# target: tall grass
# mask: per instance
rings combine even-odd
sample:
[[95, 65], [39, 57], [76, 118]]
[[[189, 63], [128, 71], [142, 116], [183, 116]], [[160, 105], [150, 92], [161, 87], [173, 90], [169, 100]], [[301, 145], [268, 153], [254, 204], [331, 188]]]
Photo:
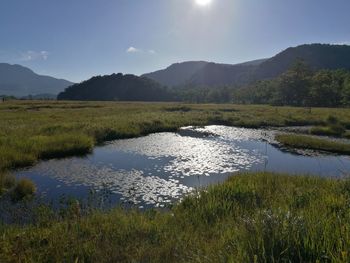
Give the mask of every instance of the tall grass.
[[19, 179], [21, 180], [17, 180], [14, 176], [7, 173], [0, 172], [0, 197], [4, 194], [8, 194], [8, 196], [10, 196], [13, 201], [18, 201], [23, 200], [23, 199], [34, 195], [36, 188], [35, 190], [35, 185], [29, 180], [25, 178]]
[[8, 191], [10, 189], [14, 187], [16, 183], [15, 177], [3, 172], [0, 172], [0, 196], [4, 193]]
[[295, 177], [277, 174], [260, 173], [235, 175], [223, 184], [211, 187], [197, 195], [188, 198], [168, 212], [148, 211], [144, 212], [116, 209], [108, 213], [94, 212], [86, 217], [75, 216], [59, 221], [44, 220], [46, 223], [22, 227], [16, 226], [0, 226], [0, 259], [4, 262], [16, 261], [21, 262], [350, 262], [350, 210], [349, 206], [350, 192], [350, 183], [346, 180], [324, 179], [313, 177]]
[[346, 136], [346, 130], [343, 124], [339, 122], [339, 120], [335, 117], [331, 115], [327, 118], [327, 122], [326, 125], [314, 127], [310, 129], [310, 133], [316, 135], [321, 135], [339, 137]]
[[311, 136], [291, 134], [280, 134], [276, 136], [276, 140], [282, 144], [289, 147], [303, 149], [308, 149], [324, 151], [335, 153], [344, 154], [350, 154], [350, 144], [333, 141], [329, 140], [330, 139], [316, 138]]

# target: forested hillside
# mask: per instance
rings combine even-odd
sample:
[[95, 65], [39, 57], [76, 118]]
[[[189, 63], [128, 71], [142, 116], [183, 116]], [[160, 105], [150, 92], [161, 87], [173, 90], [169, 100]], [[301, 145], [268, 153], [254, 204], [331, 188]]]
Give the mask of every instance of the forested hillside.
[[90, 79], [79, 84], [76, 84], [68, 88], [57, 96], [59, 100], [80, 100], [103, 101], [120, 101], [118, 100], [127, 101], [164, 101], [171, 100], [171, 96], [168, 90], [153, 80], [143, 77], [138, 77], [134, 75], [124, 75], [120, 73], [104, 76], [97, 76]]

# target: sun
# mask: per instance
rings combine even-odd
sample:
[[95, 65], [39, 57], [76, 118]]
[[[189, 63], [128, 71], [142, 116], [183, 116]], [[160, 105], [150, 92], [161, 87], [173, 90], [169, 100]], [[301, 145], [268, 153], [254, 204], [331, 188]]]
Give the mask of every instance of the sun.
[[201, 6], [205, 6], [210, 4], [212, 0], [195, 0], [196, 4], [197, 4]]

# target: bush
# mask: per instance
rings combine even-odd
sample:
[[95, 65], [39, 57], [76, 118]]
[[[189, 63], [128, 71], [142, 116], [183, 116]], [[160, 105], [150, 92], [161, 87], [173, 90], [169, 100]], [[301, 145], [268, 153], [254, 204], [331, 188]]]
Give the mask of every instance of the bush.
[[22, 179], [20, 179], [13, 190], [12, 195], [13, 199], [16, 200], [21, 200], [28, 197], [33, 196], [36, 190], [36, 188], [33, 182], [28, 179], [24, 178]]

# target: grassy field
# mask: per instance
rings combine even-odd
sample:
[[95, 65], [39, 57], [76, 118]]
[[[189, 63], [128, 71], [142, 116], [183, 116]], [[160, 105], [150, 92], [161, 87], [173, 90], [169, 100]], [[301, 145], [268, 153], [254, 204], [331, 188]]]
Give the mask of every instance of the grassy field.
[[282, 126], [301, 125], [321, 125], [326, 124], [329, 116], [336, 116], [340, 123], [346, 127], [350, 127], [350, 109], [328, 109], [316, 108], [312, 109], [284, 107], [232, 105], [192, 105], [173, 103], [139, 103], [87, 102], [41, 102], [21, 101], [19, 102], [8, 102], [0, 104], [0, 171], [12, 169], [18, 167], [31, 165], [39, 159], [62, 157], [70, 155], [86, 154], [92, 150], [94, 145], [109, 140], [133, 137], [160, 131], [174, 131], [182, 126], [191, 125], [222, 124], [245, 127]]
[[303, 149], [307, 149], [323, 151], [348, 155], [350, 152], [350, 144], [346, 143], [337, 142], [329, 140], [330, 139], [317, 138], [310, 136], [305, 135], [289, 134], [280, 134], [276, 136], [276, 140], [283, 145], [294, 148]]
[[226, 182], [220, 185], [210, 187], [196, 196], [189, 197], [168, 212], [150, 211], [146, 212], [115, 210], [108, 213], [93, 212], [88, 217], [80, 217], [78, 209], [72, 208], [68, 217], [58, 221], [50, 218], [50, 213], [42, 213], [42, 219], [35, 225], [22, 227], [14, 226], [0, 226], [0, 262], [7, 262], [350, 262], [350, 182], [346, 180], [324, 179], [315, 177], [289, 176], [278, 174], [260, 173], [258, 174], [244, 174], [233, 176]]

